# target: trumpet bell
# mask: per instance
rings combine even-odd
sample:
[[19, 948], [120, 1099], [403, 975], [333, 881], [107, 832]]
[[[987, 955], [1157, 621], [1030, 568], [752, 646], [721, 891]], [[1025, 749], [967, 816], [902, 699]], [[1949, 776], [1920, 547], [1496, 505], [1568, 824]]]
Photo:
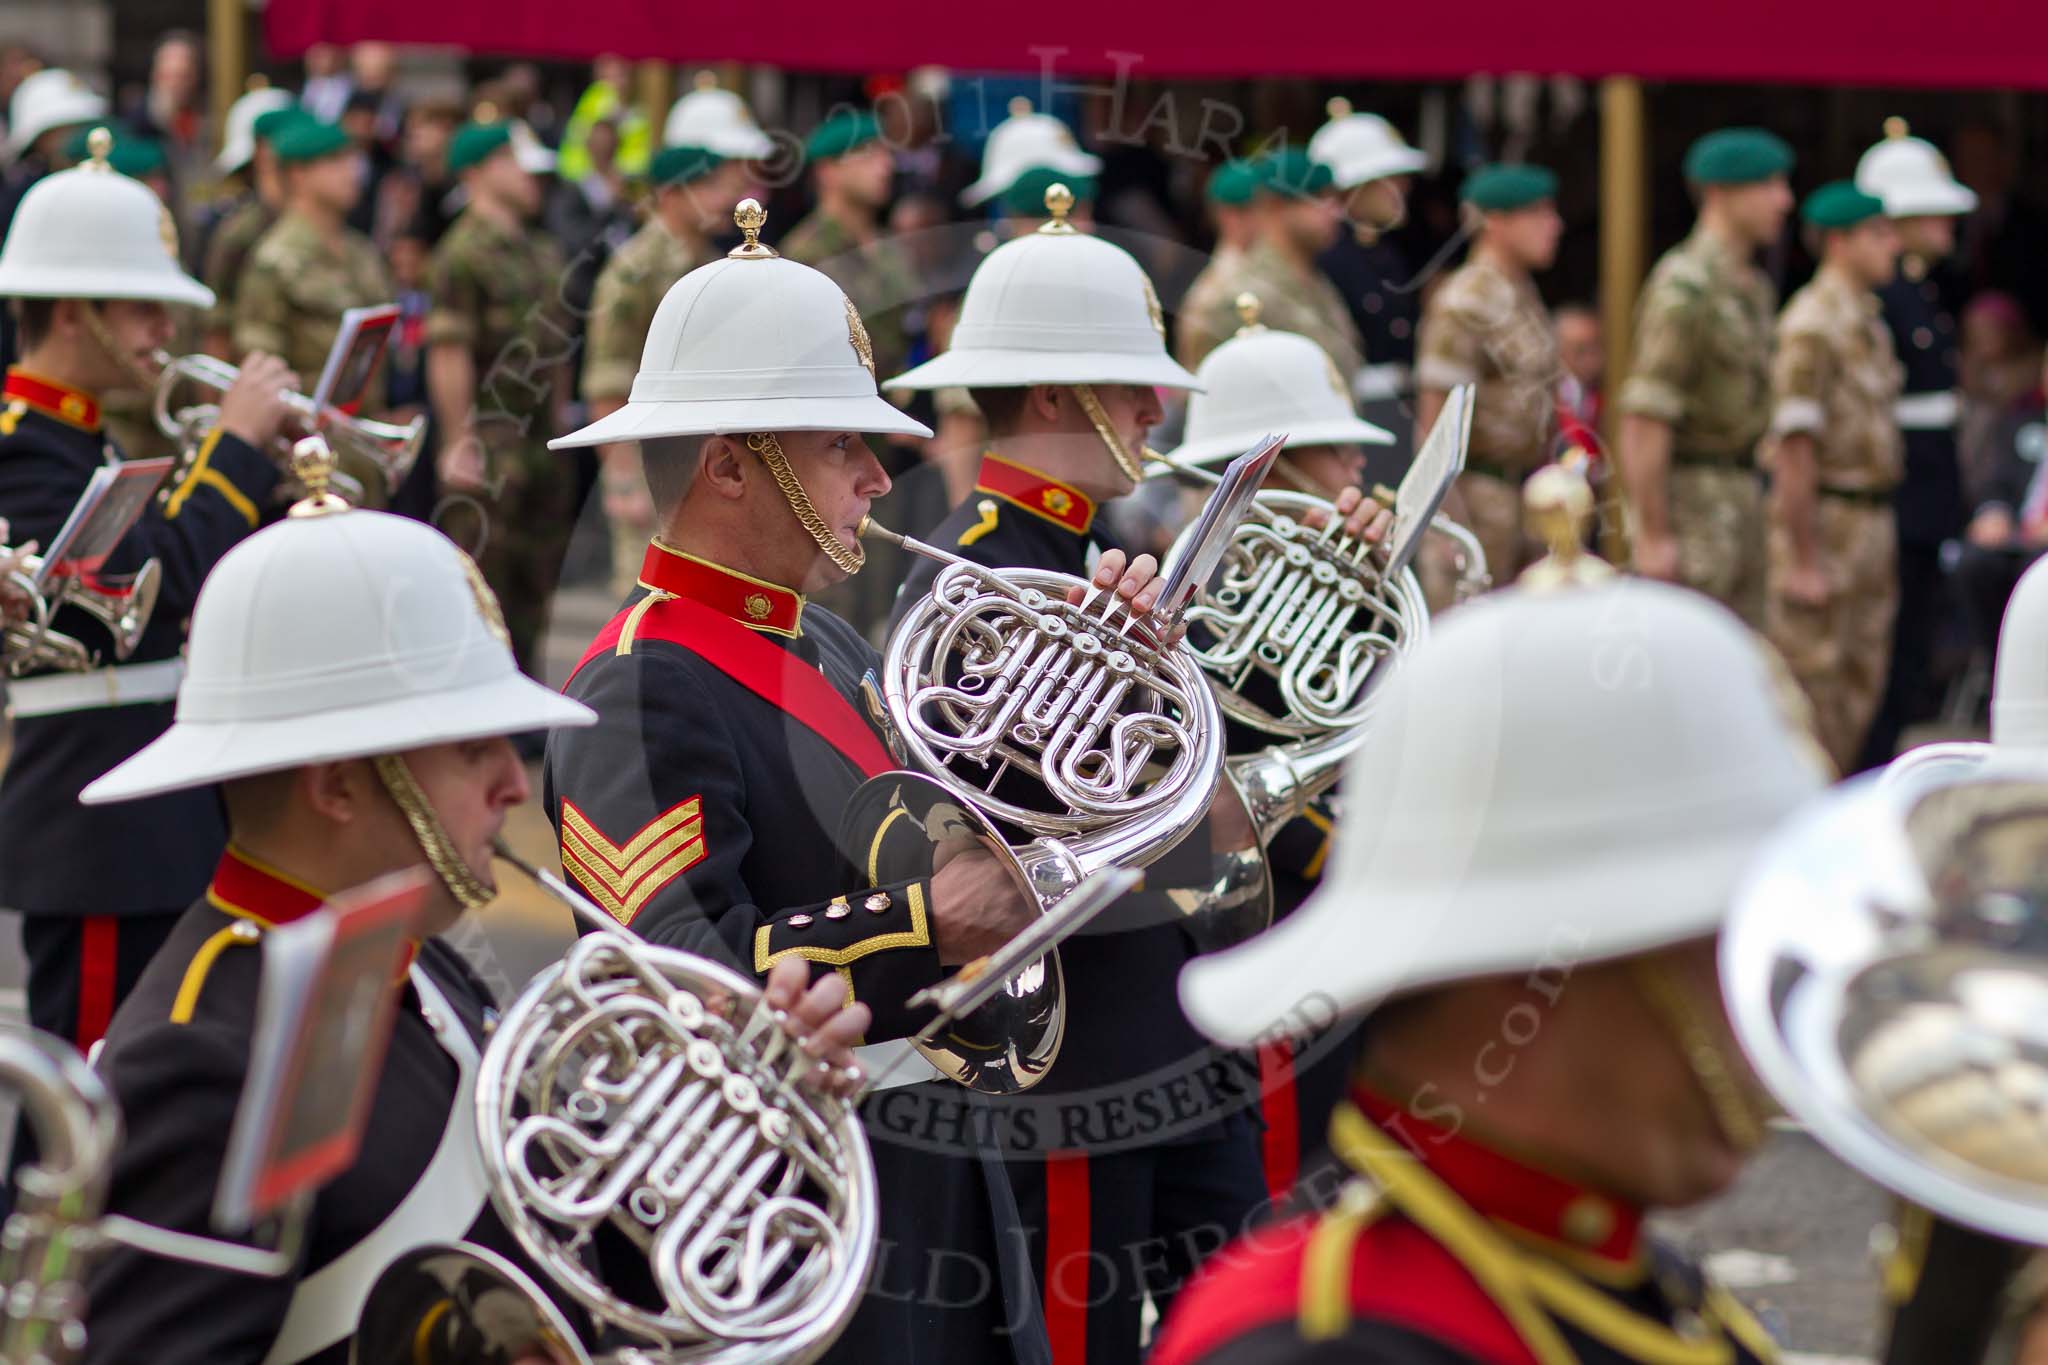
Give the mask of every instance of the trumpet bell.
[[[929, 876], [946, 858], [966, 848], [976, 848], [998, 859], [1023, 891], [1042, 907], [1066, 894], [1081, 877], [1065, 847], [1047, 838], [1013, 849], [982, 813], [940, 783], [911, 772], [887, 772], [864, 783], [849, 800], [841, 821], [841, 848], [865, 852], [865, 860], [888, 881], [903, 875]], [[1057, 951], [1053, 950], [1011, 978], [986, 1004], [950, 1023], [936, 1040], [914, 1045], [945, 1076], [982, 1094], [1011, 1095], [1030, 1089], [1052, 1068], [1064, 1037], [1064, 979]]]
[[1916, 775], [1864, 778], [1831, 792], [1778, 835], [1739, 895], [1721, 944], [1722, 977], [1731, 1020], [1758, 1076], [1817, 1139], [1850, 1164], [1901, 1196], [1966, 1225], [2009, 1239], [2048, 1244], [2048, 773], [1993, 760], [1963, 776], [1928, 764]]

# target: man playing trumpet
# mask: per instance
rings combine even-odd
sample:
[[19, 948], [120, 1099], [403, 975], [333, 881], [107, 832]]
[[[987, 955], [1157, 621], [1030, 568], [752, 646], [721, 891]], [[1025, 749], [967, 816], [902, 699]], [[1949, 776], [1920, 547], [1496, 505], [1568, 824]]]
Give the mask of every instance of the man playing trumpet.
[[[220, 420], [178, 483], [144, 515], [103, 569], [112, 574], [155, 558], [163, 569], [159, 609], [126, 664], [87, 673], [29, 677], [10, 686], [15, 745], [0, 786], [0, 905], [22, 912], [30, 1019], [38, 1027], [88, 1048], [186, 904], [200, 892], [225, 838], [211, 795], [188, 791], [112, 811], [81, 811], [75, 800], [84, 783], [153, 739], [171, 722], [187, 618], [202, 579], [220, 555], [253, 528], [280, 475], [264, 453], [287, 414], [282, 395], [296, 382], [281, 360], [254, 353], [221, 403]], [[0, 510], [19, 539], [49, 545], [96, 469], [123, 456], [101, 429], [97, 392], [118, 387], [154, 387], [154, 354], [171, 340], [174, 307], [207, 307], [213, 294], [177, 266], [167, 213], [147, 189], [104, 164], [110, 140], [99, 134], [94, 160], [41, 181], [25, 197], [0, 253], [0, 296], [13, 298], [23, 353], [0, 393]], [[105, 628], [76, 610], [59, 613], [58, 628], [110, 653]]]

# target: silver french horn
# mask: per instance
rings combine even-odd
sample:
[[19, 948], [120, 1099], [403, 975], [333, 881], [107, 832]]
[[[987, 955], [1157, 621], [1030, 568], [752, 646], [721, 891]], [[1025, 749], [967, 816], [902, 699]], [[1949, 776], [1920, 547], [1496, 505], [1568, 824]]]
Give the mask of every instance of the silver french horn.
[[[579, 1344], [566, 1316], [531, 1277], [483, 1248], [454, 1244], [420, 1249], [390, 1266], [369, 1293], [355, 1358], [382, 1361], [385, 1347], [460, 1332], [569, 1362], [803, 1362], [824, 1352], [857, 1309], [876, 1252], [879, 1212], [873, 1165], [856, 1107], [809, 1083], [819, 1064], [795, 1044], [753, 980], [706, 959], [639, 940], [558, 878], [535, 869], [501, 845], [498, 851], [594, 928], [528, 985], [497, 1023], [479, 1067], [473, 1111], [492, 1204], [550, 1285], [582, 1308], [611, 1343], [596, 1357]], [[640, 1301], [608, 1283], [591, 1252], [603, 1229], [642, 1260], [654, 1301]]]
[[1903, 1197], [1961, 1223], [2009, 1239], [2048, 1245], [2048, 767], [1993, 755], [1971, 772], [1931, 765], [1892, 776], [1862, 778], [1835, 789], [1797, 817], [1771, 842], [1739, 894], [1721, 941], [1721, 969], [1730, 1018], [1759, 1078], [1809, 1131], [1840, 1158]]
[[[978, 845], [1004, 861], [1044, 914], [1052, 914], [1093, 872], [1144, 867], [1185, 839], [1208, 814], [1225, 755], [1220, 713], [1204, 674], [1185, 646], [1162, 639], [1154, 620], [1134, 617], [1115, 594], [1060, 573], [1028, 569], [993, 570], [869, 522], [862, 530], [945, 566], [890, 634], [880, 675], [880, 699], [895, 756], [909, 769], [872, 778], [853, 796], [841, 823], [841, 847], [876, 850], [898, 824], [923, 832], [935, 851]], [[945, 1075], [983, 1093], [1012, 1094], [1032, 1087], [1053, 1065], [1064, 1033], [1063, 981], [1057, 951], [1050, 951], [1010, 979], [1004, 991], [918, 1049]], [[1266, 885], [1263, 854], [1254, 846], [1219, 861], [1216, 884], [1169, 897], [1181, 915], [1229, 914]], [[1086, 590], [1080, 606], [1065, 600], [1076, 583]]]
[[[1473, 390], [1467, 385], [1453, 392], [1397, 494], [1377, 493], [1395, 513], [1396, 527], [1386, 546], [1368, 545], [1345, 535], [1333, 502], [1307, 493], [1271, 489], [1258, 493], [1214, 573], [1187, 612], [1189, 651], [1208, 675], [1224, 716], [1272, 740], [1264, 749], [1229, 757], [1225, 767], [1262, 844], [1336, 782], [1344, 763], [1365, 739], [1379, 681], [1429, 633], [1430, 611], [1401, 540], [1428, 532], [1453, 539], [1461, 562], [1457, 601], [1484, 591], [1490, 582], [1482, 549], [1469, 531], [1435, 510], [1462, 467]], [[1217, 474], [1147, 451], [1149, 459], [1171, 476], [1214, 484]], [[1176, 541], [1167, 562], [1186, 553], [1192, 525]], [[1391, 568], [1389, 552], [1402, 556]]]

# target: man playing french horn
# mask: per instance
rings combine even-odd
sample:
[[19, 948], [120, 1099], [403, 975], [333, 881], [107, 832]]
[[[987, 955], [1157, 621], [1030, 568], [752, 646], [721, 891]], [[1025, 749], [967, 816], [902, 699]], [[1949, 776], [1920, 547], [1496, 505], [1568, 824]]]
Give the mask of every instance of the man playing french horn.
[[[1043, 1267], [1042, 1307], [1057, 1360], [1136, 1361], [1146, 1298], [1162, 1311], [1198, 1257], [1236, 1233], [1268, 1195], [1257, 1125], [1245, 1111], [1255, 1080], [1223, 1087], [1204, 1084], [1204, 1067], [1238, 1068], [1193, 1032], [1174, 997], [1176, 974], [1197, 949], [1194, 938], [1159, 901], [1209, 880], [1213, 853], [1250, 840], [1225, 796], [1206, 824], [1149, 862], [1146, 888], [1061, 948], [1069, 1003], [1068, 1040], [1041, 1089], [1106, 1116], [1102, 1124], [1065, 1124], [1036, 1136], [1037, 1150], [1009, 1155], [1034, 1264]], [[1116, 554], [1096, 517], [1100, 503], [1130, 493], [1145, 475], [1145, 437], [1163, 415], [1157, 389], [1199, 390], [1201, 383], [1169, 356], [1157, 294], [1140, 265], [1126, 252], [1067, 223], [1072, 194], [1058, 184], [1047, 190], [1048, 223], [990, 253], [971, 279], [950, 350], [885, 385], [895, 390], [967, 386], [987, 421], [990, 440], [968, 500], [926, 537], [941, 548], [992, 568], [1032, 568], [1085, 577]], [[1192, 1120], [1177, 1117], [1168, 1134], [1137, 1139], [1114, 1124], [1123, 1092], [1175, 1086], [1172, 1075], [1213, 1097]], [[1352, 488], [1339, 501], [1348, 534], [1376, 542], [1387, 530], [1389, 515]], [[936, 564], [916, 564], [898, 602], [897, 621], [934, 586]]]
[[[295, 379], [275, 357], [251, 355], [221, 403], [219, 424], [160, 508], [150, 508], [101, 570], [111, 575], [156, 559], [161, 569], [159, 608], [124, 664], [83, 673], [47, 672], [10, 685], [15, 744], [0, 789], [0, 903], [22, 913], [31, 1022], [84, 1048], [94, 1042], [185, 904], [201, 890], [225, 838], [219, 813], [208, 793], [180, 793], [113, 811], [81, 811], [75, 797], [84, 783], [161, 734], [171, 720], [187, 617], [202, 579], [219, 556], [251, 530], [280, 475], [263, 453], [287, 412], [280, 397]], [[97, 392], [154, 383], [152, 354], [170, 341], [174, 308], [205, 307], [213, 295], [179, 270], [165, 212], [148, 189], [105, 165], [108, 140], [99, 132], [94, 160], [41, 181], [26, 195], [0, 252], [0, 296], [11, 298], [21, 327], [22, 357], [0, 388], [0, 511], [17, 539], [49, 545], [96, 470], [123, 457], [101, 428]], [[61, 611], [53, 626], [112, 662], [107, 629], [78, 609]]]
[[[222, 559], [193, 615], [190, 667], [177, 722], [155, 742], [86, 789], [85, 801], [134, 803], [174, 790], [219, 797], [232, 832], [203, 895], [183, 915], [112, 1026], [99, 1067], [119, 1100], [125, 1129], [107, 1208], [165, 1229], [204, 1235], [249, 1062], [267, 932], [316, 910], [326, 895], [423, 862], [433, 874], [359, 1159], [314, 1199], [292, 1271], [265, 1279], [124, 1249], [109, 1252], [89, 1281], [86, 1360], [176, 1362], [345, 1361], [373, 1285], [388, 1265], [425, 1245], [467, 1241], [548, 1283], [507, 1227], [487, 1178], [471, 1098], [495, 1003], [454, 949], [433, 937], [493, 897], [492, 848], [508, 811], [531, 796], [511, 734], [592, 723], [591, 712], [520, 675], [495, 601], [472, 563], [440, 533], [415, 522], [326, 499], [314, 498]], [[831, 975], [812, 988], [798, 965], [769, 975], [765, 998], [826, 1070], [818, 1083], [844, 1089], [859, 1079], [846, 1048], [870, 1022]], [[445, 1305], [402, 1333], [421, 1359], [540, 1360], [550, 1355], [481, 1352], [474, 1325]], [[316, 595], [329, 605], [315, 622], [303, 608]]]
[[[832, 280], [757, 243], [764, 216], [751, 199], [735, 213], [747, 243], [674, 284], [654, 317], [630, 402], [555, 447], [638, 441], [659, 527], [625, 607], [595, 640], [565, 691], [598, 712], [594, 728], [554, 736], [547, 758], [544, 807], [558, 825], [564, 870], [593, 900], [645, 938], [764, 973], [795, 959], [843, 980], [874, 1015], [870, 1041], [908, 1037], [931, 1016], [905, 1004], [914, 992], [1005, 942], [1034, 911], [995, 858], [970, 850], [931, 868], [923, 835], [903, 822], [879, 831], [869, 848], [837, 850], [841, 814], [860, 782], [894, 766], [862, 702], [863, 679], [880, 661], [854, 630], [805, 598], [861, 568], [857, 537], [870, 504], [890, 483], [859, 433], [930, 434], [877, 394], [866, 330], [853, 306]], [[869, 1293], [833, 1358], [925, 1362], [999, 1359], [1010, 1350], [1005, 1331], [1034, 1331], [1009, 1188], [1000, 1164], [882, 1139], [876, 1145], [884, 1249]], [[1105, 557], [1095, 580], [1142, 613], [1157, 594], [1153, 560]]]

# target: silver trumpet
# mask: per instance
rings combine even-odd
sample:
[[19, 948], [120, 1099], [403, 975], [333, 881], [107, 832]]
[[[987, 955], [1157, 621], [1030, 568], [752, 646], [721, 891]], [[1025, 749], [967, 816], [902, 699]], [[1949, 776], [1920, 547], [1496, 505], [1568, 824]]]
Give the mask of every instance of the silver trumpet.
[[73, 636], [53, 628], [57, 613], [66, 606], [79, 608], [103, 625], [110, 634], [115, 660], [125, 660], [137, 646], [154, 610], [160, 586], [160, 564], [154, 559], [146, 561], [135, 574], [122, 576], [66, 574], [38, 582], [45, 562], [40, 556], [24, 556], [7, 575], [1, 591], [16, 599], [23, 618], [7, 625], [0, 639], [0, 656], [9, 677], [50, 669], [84, 673], [101, 663], [95, 651]]
[[[328, 437], [338, 464], [330, 479], [332, 490], [354, 507], [384, 508], [418, 458], [426, 436], [427, 418], [424, 414], [403, 425], [318, 409], [309, 396], [287, 391], [283, 400], [296, 416], [299, 432], [280, 438], [276, 456], [289, 475], [289, 451], [295, 436], [318, 432]], [[154, 356], [161, 369], [154, 396], [153, 413], [157, 429], [178, 443], [185, 456], [166, 483], [167, 489], [179, 487], [205, 436], [219, 421], [218, 402], [173, 407], [179, 387], [188, 382], [220, 395], [239, 378], [239, 367], [202, 352], [174, 357], [160, 350]], [[280, 502], [294, 502], [304, 493], [290, 477], [280, 492]]]
[[[945, 565], [888, 638], [877, 700], [902, 770], [873, 778], [856, 793], [841, 821], [841, 847], [866, 858], [871, 876], [896, 833], [922, 832], [938, 864], [949, 850], [979, 846], [1001, 859], [1044, 914], [1053, 914], [1091, 874], [1110, 868], [1142, 868], [1178, 844], [1201, 824], [1216, 791], [1224, 755], [1220, 712], [1200, 667], [1186, 647], [1161, 639], [1159, 622], [1134, 616], [1116, 594], [1060, 573], [1027, 569], [992, 570], [869, 521], [861, 530]], [[983, 1093], [1008, 1094], [1031, 1088], [1054, 1063], [1065, 1028], [1064, 986], [1057, 951], [1049, 951], [1007, 979], [1004, 990], [918, 1049], [944, 1074]], [[1223, 866], [1216, 885], [1172, 896], [1175, 909], [1192, 920], [1234, 910], [1265, 888], [1264, 855], [1254, 846]], [[1086, 589], [1079, 606], [1065, 600], [1077, 583]]]
[[[499, 1021], [479, 1067], [474, 1112], [492, 1203], [549, 1283], [587, 1311], [600, 1328], [638, 1343], [599, 1358], [607, 1361], [776, 1362], [813, 1360], [834, 1341], [860, 1301], [877, 1246], [878, 1210], [873, 1164], [856, 1108], [812, 1084], [820, 1064], [795, 1044], [755, 982], [707, 959], [641, 941], [564, 883], [520, 860], [501, 844], [498, 851], [594, 928], [530, 983]], [[457, 1330], [466, 1311], [478, 1333], [501, 1332], [509, 1312], [529, 1339], [499, 1344], [543, 1351], [575, 1365], [592, 1362], [553, 1303], [528, 1276], [479, 1247], [434, 1247], [393, 1264], [371, 1291], [354, 1358], [364, 1361], [411, 1358], [412, 1343]], [[592, 1239], [608, 1225], [614, 1240], [638, 1250], [657, 1301], [637, 1302], [607, 1285], [594, 1263]]]

